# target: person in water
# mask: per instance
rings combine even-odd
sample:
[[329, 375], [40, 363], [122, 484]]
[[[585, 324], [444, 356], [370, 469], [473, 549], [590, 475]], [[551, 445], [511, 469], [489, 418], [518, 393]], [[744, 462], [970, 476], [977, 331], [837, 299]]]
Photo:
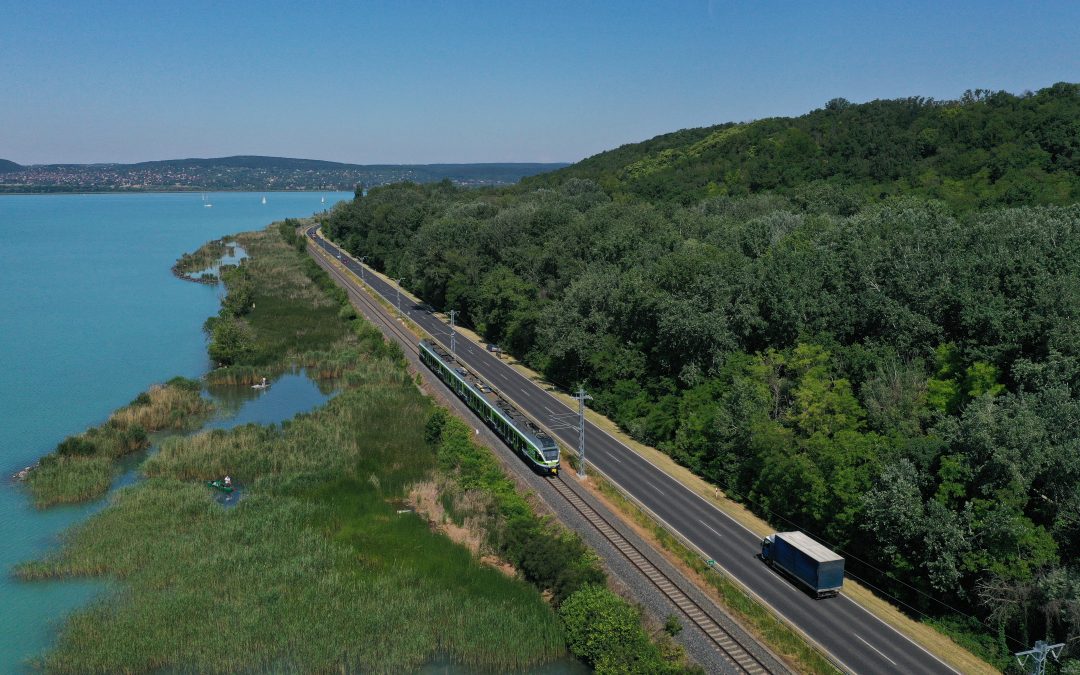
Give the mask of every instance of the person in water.
[[231, 477], [227, 475], [226, 475], [223, 482], [225, 487], [231, 487], [232, 483]]

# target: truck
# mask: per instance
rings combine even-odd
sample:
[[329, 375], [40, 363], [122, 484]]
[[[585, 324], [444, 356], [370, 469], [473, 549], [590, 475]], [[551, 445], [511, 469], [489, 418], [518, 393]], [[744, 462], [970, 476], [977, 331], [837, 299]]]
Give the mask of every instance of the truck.
[[763, 538], [761, 549], [761, 559], [771, 567], [779, 570], [810, 590], [818, 599], [837, 595], [842, 587], [844, 576], [844, 559], [802, 532], [777, 532]]

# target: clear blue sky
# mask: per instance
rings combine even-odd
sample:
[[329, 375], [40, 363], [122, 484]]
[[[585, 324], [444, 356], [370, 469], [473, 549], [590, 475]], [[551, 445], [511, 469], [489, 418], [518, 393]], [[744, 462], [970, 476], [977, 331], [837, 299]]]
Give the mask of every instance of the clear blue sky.
[[857, 101], [915, 95], [955, 99], [967, 88], [1034, 90], [1059, 81], [1080, 81], [1080, 1], [888, 2], [651, 1], [339, 2], [35, 2], [0, 0], [0, 156], [22, 163], [117, 162], [240, 154], [278, 155], [362, 163], [574, 161], [606, 149], [681, 128], [807, 112], [838, 96]]

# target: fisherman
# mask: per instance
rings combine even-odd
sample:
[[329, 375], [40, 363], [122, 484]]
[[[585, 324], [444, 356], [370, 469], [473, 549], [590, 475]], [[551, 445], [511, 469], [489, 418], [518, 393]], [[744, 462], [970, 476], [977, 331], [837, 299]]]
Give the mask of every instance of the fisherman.
[[223, 482], [225, 487], [231, 487], [232, 483], [231, 477], [228, 475], [226, 475]]

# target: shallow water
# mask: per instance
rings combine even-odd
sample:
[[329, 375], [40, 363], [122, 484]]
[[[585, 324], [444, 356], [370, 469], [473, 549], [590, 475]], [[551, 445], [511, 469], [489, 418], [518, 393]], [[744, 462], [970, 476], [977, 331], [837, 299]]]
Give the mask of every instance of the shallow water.
[[[277, 193], [263, 206], [260, 193], [208, 193], [213, 209], [204, 208], [199, 194], [170, 194], [0, 196], [0, 412], [0, 579], [0, 673], [26, 671], [25, 659], [46, 649], [67, 612], [86, 603], [101, 587], [95, 582], [20, 583], [10, 577], [11, 566], [54, 550], [60, 533], [102, 507], [105, 502], [35, 511], [21, 486], [6, 479], [14, 472], [34, 462], [65, 437], [98, 423], [152, 384], [177, 375], [200, 377], [208, 366], [201, 326], [218, 309], [218, 288], [182, 281], [171, 275], [171, 266], [182, 252], [193, 251], [206, 241], [244, 230], [258, 229], [286, 217], [305, 217], [352, 195], [348, 193], [327, 194], [327, 204], [319, 202], [323, 193]], [[257, 421], [269, 415], [238, 409]]]
[[208, 393], [215, 400], [216, 415], [204, 425], [204, 429], [227, 429], [251, 423], [260, 424], [273, 424], [293, 417], [298, 413], [311, 410], [325, 403], [337, 388], [333, 382], [317, 382], [308, 378], [303, 371], [297, 373], [288, 373], [275, 380], [268, 380], [270, 386], [265, 389], [258, 389], [248, 386], [215, 386], [209, 388]]

